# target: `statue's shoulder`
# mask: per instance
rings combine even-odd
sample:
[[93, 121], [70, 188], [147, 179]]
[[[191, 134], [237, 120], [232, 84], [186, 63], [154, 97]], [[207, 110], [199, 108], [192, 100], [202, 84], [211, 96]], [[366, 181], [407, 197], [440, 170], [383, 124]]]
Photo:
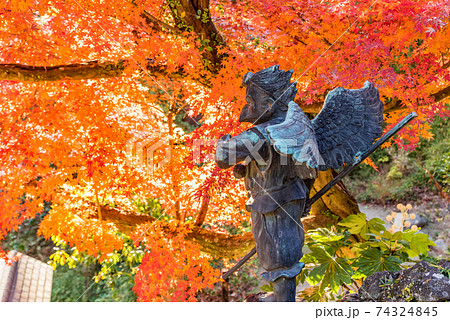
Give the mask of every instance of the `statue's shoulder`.
[[267, 121], [269, 122], [262, 123], [254, 126], [247, 130], [248, 131], [256, 133], [261, 139], [265, 139], [270, 145], [272, 144], [271, 141], [269, 134], [266, 129], [268, 127], [272, 125], [278, 124], [280, 122], [274, 121]]

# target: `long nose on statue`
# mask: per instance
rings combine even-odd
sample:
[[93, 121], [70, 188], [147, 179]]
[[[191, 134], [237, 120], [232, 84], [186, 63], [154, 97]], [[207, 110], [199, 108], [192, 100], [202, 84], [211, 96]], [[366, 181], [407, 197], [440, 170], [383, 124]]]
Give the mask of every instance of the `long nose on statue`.
[[249, 105], [247, 103], [242, 109], [240, 114], [239, 121], [239, 122], [243, 122], [247, 121], [250, 115]]

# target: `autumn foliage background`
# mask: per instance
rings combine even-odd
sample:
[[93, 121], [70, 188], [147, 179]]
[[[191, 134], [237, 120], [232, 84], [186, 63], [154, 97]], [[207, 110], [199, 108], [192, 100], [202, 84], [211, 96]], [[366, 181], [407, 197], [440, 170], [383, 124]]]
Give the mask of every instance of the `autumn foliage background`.
[[[147, 249], [136, 278], [136, 291], [141, 301], [195, 300], [195, 293], [219, 280], [219, 273], [207, 264], [212, 257], [239, 257], [251, 246], [251, 236], [248, 232], [238, 236], [228, 234], [229, 226], [242, 230], [249, 217], [244, 208], [246, 196], [241, 182], [234, 179], [229, 171], [220, 171], [213, 162], [214, 142], [201, 148], [202, 159], [194, 159], [195, 139], [216, 139], [226, 133], [237, 134], [247, 128], [236, 121], [246, 96], [241, 84], [243, 74], [278, 64], [283, 70], [293, 69], [298, 91], [296, 102], [311, 116], [319, 112], [327, 92], [339, 86], [359, 89], [367, 79], [375, 84], [385, 105], [386, 131], [411, 110], [419, 115], [393, 142], [406, 149], [414, 149], [421, 137], [430, 139], [430, 121], [435, 116], [448, 116], [443, 104], [450, 94], [450, 7], [448, 1], [342, 1], [292, 0], [277, 2], [267, 0], [237, 1], [68, 0], [64, 1], [27, 0], [0, 0], [0, 240], [26, 220], [41, 212], [45, 204], [51, 203], [51, 209], [40, 225], [39, 233], [48, 238], [53, 237], [101, 260], [123, 247], [122, 232]], [[171, 161], [158, 167], [149, 175], [145, 167], [131, 164], [130, 155], [135, 155], [141, 141], [147, 141], [143, 147], [159, 141], [165, 141], [155, 154], [156, 164], [169, 149]], [[150, 198], [158, 199], [166, 220], [137, 211], [136, 204]]]

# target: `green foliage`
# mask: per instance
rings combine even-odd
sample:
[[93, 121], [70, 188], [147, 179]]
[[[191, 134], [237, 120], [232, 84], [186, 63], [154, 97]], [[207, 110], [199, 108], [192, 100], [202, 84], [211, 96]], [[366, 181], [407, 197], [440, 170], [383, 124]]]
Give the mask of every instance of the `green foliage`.
[[380, 279], [380, 281], [382, 284], [382, 286], [389, 286], [393, 284], [394, 284], [395, 281], [396, 280], [391, 277], [388, 277], [386, 274], [384, 277]]
[[98, 302], [102, 301], [109, 302], [121, 301], [128, 302], [136, 301], [136, 297], [128, 280], [124, 277], [118, 278], [115, 287], [111, 288], [106, 282], [102, 281], [98, 283], [92, 281], [97, 269], [95, 265], [78, 265], [72, 268], [67, 265], [57, 267], [53, 274], [53, 282], [51, 298], [51, 302], [89, 302], [94, 301]]
[[421, 141], [414, 155], [423, 160], [424, 166], [431, 174], [448, 192], [450, 185], [450, 152], [449, 148], [450, 142], [450, 122], [449, 118], [436, 118], [432, 126], [432, 131], [434, 135], [434, 140], [430, 142], [425, 141]]
[[450, 278], [450, 269], [442, 267], [441, 266], [441, 271], [440, 271], [445, 277]]
[[158, 199], [152, 198], [148, 198], [144, 200], [136, 199], [132, 200], [133, 205], [135, 205], [139, 213], [147, 214], [156, 219], [162, 220], [168, 222], [170, 219], [170, 217], [166, 215], [161, 216], [163, 212], [160, 204]]
[[440, 167], [436, 170], [436, 174], [438, 175], [438, 179], [440, 178], [441, 181], [444, 186], [444, 192], [450, 192], [450, 152], [447, 153], [447, 154], [443, 156], [441, 160], [442, 162]]
[[327, 247], [317, 247], [311, 252], [316, 257], [318, 266], [311, 270], [307, 279], [312, 286], [321, 283], [331, 289], [332, 292], [337, 293], [341, 285], [345, 283], [351, 283], [352, 281], [351, 277], [352, 271], [351, 266], [345, 258], [337, 257], [335, 252], [332, 250], [327, 250]]
[[412, 201], [423, 191], [436, 193], [440, 192], [435, 185], [438, 184], [443, 192], [450, 192], [450, 152], [449, 148], [450, 142], [450, 119], [435, 117], [431, 129], [434, 139], [432, 140], [421, 139], [416, 149], [410, 152], [399, 149], [395, 146], [375, 151], [370, 157], [378, 168], [378, 172], [371, 167], [362, 165], [356, 168], [348, 177], [344, 178], [344, 183], [359, 202], [380, 201], [384, 202], [389, 201], [396, 202], [404, 200]]
[[398, 166], [395, 165], [390, 168], [388, 173], [387, 175], [387, 179], [401, 179], [403, 176], [402, 172], [400, 171]]
[[274, 288], [273, 290], [273, 287], [271, 283], [263, 285], [262, 285], [260, 289], [264, 292], [273, 292]]
[[358, 268], [359, 273], [365, 275], [369, 275], [379, 271], [389, 270], [392, 271], [397, 271], [401, 270], [400, 264], [403, 262], [396, 256], [389, 256], [383, 255], [382, 251], [375, 248], [371, 248], [362, 252], [360, 258], [352, 265]]
[[[428, 235], [412, 230], [400, 231], [393, 233], [386, 230], [382, 219], [376, 218], [367, 221], [365, 214], [359, 213], [348, 217], [329, 229], [321, 228], [308, 232], [306, 244], [311, 253], [305, 254], [301, 260], [306, 266], [298, 278], [302, 282], [306, 281], [315, 287], [302, 294], [302, 298], [312, 301], [332, 300], [342, 287], [349, 288], [356, 292], [358, 288], [358, 284], [356, 280], [365, 278], [376, 272], [385, 270], [394, 271], [400, 271], [406, 262], [411, 262], [414, 257], [427, 255], [429, 246], [435, 244], [428, 239]], [[363, 241], [354, 242], [355, 236]]]
[[82, 270], [74, 269], [70, 269], [67, 265], [59, 267], [54, 271], [53, 276], [53, 281], [51, 299], [52, 302], [62, 302], [89, 301], [88, 297], [94, 291], [90, 290], [86, 293], [84, 292], [88, 289], [87, 280]]
[[370, 231], [379, 232], [385, 230], [384, 223], [381, 219], [377, 218], [372, 219], [367, 221], [364, 213], [359, 213], [357, 214], [348, 216], [347, 218], [341, 221], [338, 225], [344, 227], [346, 227], [351, 234], [360, 234], [363, 239], [367, 240], [370, 236]]
[[[141, 263], [144, 253], [144, 249], [139, 246], [135, 246], [130, 238], [123, 234], [119, 234], [124, 240], [124, 246], [120, 251], [116, 251], [111, 254], [108, 259], [101, 261], [84, 253], [80, 253], [76, 247], [69, 247], [62, 241], [54, 236], [52, 239], [56, 245], [55, 252], [51, 255], [49, 264], [55, 269], [54, 289], [52, 291], [52, 301], [136, 301], [136, 295], [132, 289], [134, 286], [134, 278], [138, 267]], [[72, 288], [73, 284], [70, 284], [70, 276], [77, 282], [84, 283], [83, 287], [77, 284], [77, 288]], [[84, 293], [79, 291], [81, 287], [88, 291]]]

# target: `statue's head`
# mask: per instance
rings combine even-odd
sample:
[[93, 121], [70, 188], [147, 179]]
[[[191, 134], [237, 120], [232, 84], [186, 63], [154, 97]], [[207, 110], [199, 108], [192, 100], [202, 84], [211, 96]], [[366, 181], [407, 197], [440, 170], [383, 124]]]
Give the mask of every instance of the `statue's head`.
[[289, 102], [294, 100], [297, 91], [295, 82], [291, 84], [290, 81], [293, 70], [286, 71], [280, 70], [278, 64], [269, 68], [254, 73], [248, 72], [243, 79], [243, 84], [246, 88], [246, 99], [247, 103], [242, 110], [239, 119], [240, 122], [249, 122], [253, 124], [263, 123], [273, 118], [287, 112]]

